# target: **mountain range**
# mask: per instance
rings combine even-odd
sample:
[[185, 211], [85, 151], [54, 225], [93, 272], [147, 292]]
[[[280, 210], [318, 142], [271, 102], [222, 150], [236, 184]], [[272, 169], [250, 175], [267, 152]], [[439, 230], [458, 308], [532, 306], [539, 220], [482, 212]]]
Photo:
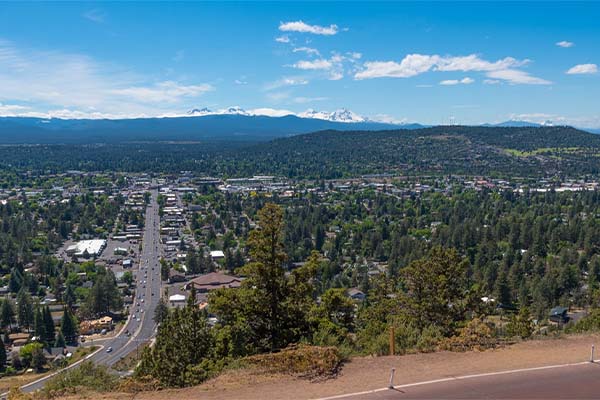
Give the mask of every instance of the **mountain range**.
[[419, 124], [393, 124], [368, 120], [363, 118], [348, 110], [340, 110], [330, 113], [318, 112], [310, 109], [305, 116], [293, 115], [271, 116], [260, 114], [257, 110], [247, 111], [236, 106], [224, 110], [214, 111], [205, 108], [191, 110], [184, 116], [153, 118], [113, 119], [70, 119], [22, 117], [0, 117], [0, 143], [6, 144], [29, 143], [95, 143], [145, 141], [181, 141], [226, 140], [260, 141], [323, 130], [365, 130], [416, 129], [424, 127]]
[[[394, 123], [375, 121], [357, 114], [347, 109], [340, 109], [332, 112], [318, 111], [310, 109], [297, 114], [283, 110], [263, 109], [245, 110], [239, 107], [230, 107], [219, 110], [211, 110], [207, 108], [195, 108], [182, 115], [154, 118], [104, 119], [73, 119], [22, 117], [18, 116], [0, 117], [0, 144], [87, 143], [116, 143], [150, 141], [191, 141], [224, 140], [261, 141], [324, 130], [351, 131], [372, 131], [404, 129], [409, 130], [426, 128], [430, 126], [414, 123]], [[539, 124], [526, 121], [511, 120], [496, 124], [483, 124], [488, 127], [533, 127], [548, 126], [552, 124]], [[586, 129], [592, 133], [600, 133], [600, 129]]]

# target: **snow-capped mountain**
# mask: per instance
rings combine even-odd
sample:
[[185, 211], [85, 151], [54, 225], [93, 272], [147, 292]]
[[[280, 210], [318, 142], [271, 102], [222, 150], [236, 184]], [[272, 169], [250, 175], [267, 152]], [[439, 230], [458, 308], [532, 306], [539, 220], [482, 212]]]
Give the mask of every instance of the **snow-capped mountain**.
[[201, 109], [195, 108], [187, 112], [187, 115], [194, 116], [211, 115], [213, 112], [209, 109], [205, 107]]
[[192, 116], [220, 115], [242, 115], [251, 116], [256, 114], [249, 112], [238, 106], [232, 106], [227, 108], [214, 111], [206, 107], [199, 109], [195, 108], [187, 112], [187, 115]]
[[308, 109], [308, 110], [297, 115], [302, 118], [309, 118], [318, 119], [337, 122], [344, 122], [348, 123], [359, 122], [363, 122], [367, 121], [367, 119], [347, 109], [343, 108], [332, 112], [321, 111], [317, 111], [313, 109]]
[[305, 118], [316, 119], [335, 122], [353, 123], [370, 121], [368, 119], [359, 115], [354, 112], [344, 108], [331, 112], [309, 109], [300, 113], [296, 113], [286, 110], [278, 110], [267, 108], [261, 108], [250, 110], [245, 110], [238, 106], [233, 106], [226, 108], [213, 111], [205, 107], [200, 109], [196, 108], [187, 112], [186, 115], [191, 116], [222, 115], [266, 116], [277, 116], [294, 115], [300, 118]]

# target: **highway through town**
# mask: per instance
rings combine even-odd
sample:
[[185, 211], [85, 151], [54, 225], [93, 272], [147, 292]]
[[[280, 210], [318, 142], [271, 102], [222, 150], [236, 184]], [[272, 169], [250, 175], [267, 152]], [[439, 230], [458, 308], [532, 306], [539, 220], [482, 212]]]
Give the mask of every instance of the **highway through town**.
[[[124, 326], [114, 337], [92, 342], [85, 345], [101, 345], [101, 349], [86, 359], [110, 367], [116, 363], [122, 358], [134, 351], [143, 343], [152, 339], [156, 332], [156, 325], [153, 319], [155, 309], [159, 301], [161, 294], [160, 260], [162, 249], [160, 241], [160, 226], [159, 207], [157, 202], [158, 190], [152, 188], [150, 203], [146, 210], [145, 223], [142, 248], [139, 259], [138, 269], [135, 275], [136, 287], [134, 302], [130, 307], [129, 317]], [[25, 392], [32, 392], [42, 388], [49, 376], [20, 388]]]

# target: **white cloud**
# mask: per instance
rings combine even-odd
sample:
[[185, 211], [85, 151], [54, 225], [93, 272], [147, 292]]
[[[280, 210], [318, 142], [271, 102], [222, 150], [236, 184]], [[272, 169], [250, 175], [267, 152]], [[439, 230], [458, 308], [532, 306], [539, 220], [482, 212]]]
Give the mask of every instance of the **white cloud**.
[[325, 27], [317, 25], [311, 25], [307, 24], [300, 20], [299, 21], [287, 22], [281, 22], [279, 26], [280, 31], [288, 32], [292, 32], [309, 33], [319, 35], [334, 35], [338, 33], [338, 26], [333, 24], [328, 27]]
[[281, 102], [287, 99], [291, 96], [291, 92], [270, 92], [266, 94], [266, 96], [270, 101], [275, 102]]
[[290, 41], [289, 37], [287, 35], [283, 35], [275, 38], [275, 41], [281, 43], [289, 43]]
[[556, 43], [556, 47], [557, 46], [565, 48], [569, 48], [574, 46], [575, 44], [573, 42], [565, 41], [564, 40]]
[[328, 79], [334, 81], [343, 79], [344, 75], [342, 71], [331, 71], [331, 72]]
[[11, 104], [6, 104], [0, 103], [0, 115], [5, 116], [11, 116], [18, 115], [18, 114], [30, 109], [29, 107], [19, 105]]
[[455, 71], [470, 72], [485, 72], [488, 77], [505, 80], [511, 83], [532, 84], [549, 84], [550, 82], [543, 79], [534, 77], [523, 71], [514, 69], [528, 64], [530, 60], [518, 60], [512, 57], [508, 57], [492, 62], [482, 59], [476, 55], [460, 56], [456, 57], [448, 56], [413, 54], [408, 54], [400, 62], [390, 61], [373, 61], [365, 62], [362, 69], [353, 76], [358, 80], [388, 77], [397, 78], [407, 78], [419, 75], [430, 71], [445, 72]]
[[197, 97], [206, 92], [214, 90], [212, 86], [207, 84], [195, 85], [182, 85], [173, 81], [161, 82], [149, 87], [145, 86], [130, 87], [122, 89], [115, 89], [111, 91], [112, 93], [130, 98], [145, 103], [156, 103], [158, 102], [175, 103], [186, 97]]
[[511, 120], [525, 121], [548, 125], [567, 125], [584, 128], [600, 128], [600, 115], [592, 116], [568, 116], [541, 112], [533, 113], [515, 113], [508, 115]]
[[496, 85], [501, 83], [501, 81], [499, 80], [490, 79], [486, 79], [482, 82], [485, 84], [492, 85]]
[[302, 60], [297, 62], [292, 66], [295, 68], [305, 70], [327, 70], [331, 69], [333, 65], [331, 61], [324, 59], [317, 59], [315, 60]]
[[106, 18], [106, 13], [98, 9], [92, 9], [85, 12], [84, 11], [83, 17], [93, 22], [98, 23], [104, 23]]
[[87, 56], [79, 54], [23, 48], [19, 48], [11, 42], [0, 40], [0, 102], [7, 104], [18, 104], [30, 107], [40, 113], [46, 113], [52, 110], [57, 113], [64, 109], [69, 114], [80, 112], [92, 115], [131, 116], [150, 115], [161, 115], [190, 106], [193, 100], [214, 89], [210, 84], [178, 82], [172, 80], [159, 81], [115, 64], [100, 62]]
[[526, 72], [520, 70], [510, 69], [505, 70], [491, 71], [486, 74], [487, 77], [498, 80], [498, 79], [506, 81], [511, 84], [518, 84], [541, 85], [548, 85], [553, 82], [540, 78], [532, 76]]
[[481, 59], [477, 55], [471, 54], [473, 55], [454, 57], [440, 57], [438, 63], [435, 68], [438, 71], [494, 71], [523, 66], [529, 62], [529, 60], [517, 60], [511, 57], [506, 57], [495, 62], [491, 62]]
[[345, 76], [346, 67], [350, 66], [352, 70], [356, 65], [356, 60], [360, 58], [360, 53], [348, 52], [346, 56], [336, 52], [332, 52], [330, 59], [322, 58], [311, 60], [301, 60], [290, 66], [299, 69], [317, 71], [327, 71], [326, 78], [330, 80], [340, 80]]
[[466, 77], [460, 80], [452, 79], [454, 80], [444, 80], [440, 82], [440, 85], [447, 85], [445, 86], [464, 84], [470, 84], [474, 82], [474, 80], [473, 79], [469, 77]]
[[303, 104], [315, 102], [320, 101], [325, 101], [329, 99], [328, 97], [306, 97], [298, 96], [300, 97], [295, 97], [293, 100], [294, 103]]
[[391, 116], [387, 114], [377, 114], [371, 119], [378, 122], [379, 122], [391, 124], [405, 124], [409, 121], [405, 118], [397, 118], [393, 116]]
[[428, 71], [439, 62], [440, 56], [435, 56], [415, 54], [409, 54], [399, 63], [392, 61], [380, 61], [364, 62], [365, 69], [356, 73], [355, 76], [356, 79], [368, 79], [385, 77], [406, 78], [418, 75]]
[[294, 53], [299, 52], [303, 52], [307, 54], [312, 55], [320, 56], [320, 54], [318, 50], [313, 48], [307, 47], [297, 47], [299, 48], [294, 48], [293, 51]]
[[598, 72], [598, 68], [596, 64], [580, 64], [574, 66], [567, 71], [566, 70], [566, 74], [594, 74]]
[[295, 113], [291, 111], [283, 109], [263, 108], [258, 108], [254, 109], [248, 110], [250, 114], [257, 115], [275, 117], [280, 117], [288, 115], [294, 115]]
[[284, 77], [276, 81], [268, 84], [264, 88], [266, 91], [271, 90], [283, 87], [290, 86], [297, 86], [306, 85], [310, 82], [306, 79], [301, 77]]

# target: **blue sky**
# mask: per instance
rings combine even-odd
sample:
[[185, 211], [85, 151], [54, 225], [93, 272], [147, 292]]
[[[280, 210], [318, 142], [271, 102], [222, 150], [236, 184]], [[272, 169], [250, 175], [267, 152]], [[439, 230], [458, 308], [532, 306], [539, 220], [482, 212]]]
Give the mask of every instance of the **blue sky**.
[[30, 3], [0, 3], [0, 115], [24, 115], [76, 117], [158, 116], [182, 114], [192, 108], [219, 109], [234, 105], [268, 114], [299, 113], [309, 108], [332, 111], [344, 107], [370, 118], [392, 121], [415, 121], [432, 124], [453, 122], [467, 124], [518, 119], [600, 127], [600, 22], [600, 3], [533, 2], [529, 3], [435, 3], [287, 2], [265, 3], [108, 3], [104, 2]]

